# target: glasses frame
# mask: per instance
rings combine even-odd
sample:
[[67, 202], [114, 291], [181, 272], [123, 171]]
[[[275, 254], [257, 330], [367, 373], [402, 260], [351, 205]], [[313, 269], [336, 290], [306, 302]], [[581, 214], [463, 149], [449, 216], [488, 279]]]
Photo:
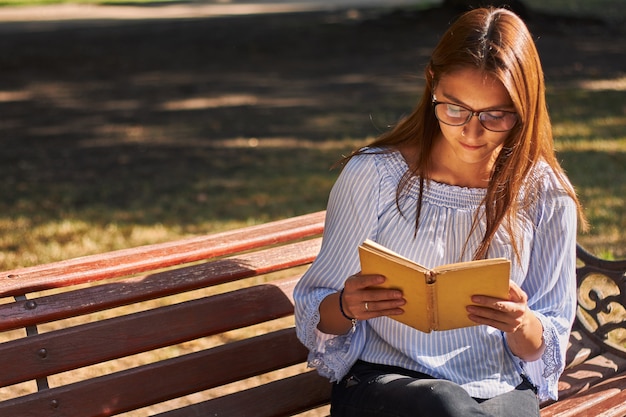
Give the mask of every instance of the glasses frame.
[[[513, 111], [502, 110], [494, 109], [488, 110], [478, 111], [456, 103], [444, 102], [438, 101], [434, 98], [432, 101], [434, 115], [438, 121], [446, 125], [451, 126], [458, 127], [463, 126], [469, 123], [472, 117], [476, 116], [480, 122], [481, 126], [487, 130], [498, 133], [511, 131], [513, 129], [517, 126], [519, 122], [519, 118], [517, 112]], [[491, 112], [499, 112], [511, 114], [515, 116], [515, 122], [511, 128], [504, 130], [495, 130], [491, 129], [484, 124], [482, 118], [481, 120], [481, 115], [490, 113]], [[459, 107], [469, 112], [468, 116], [465, 121], [459, 124], [452, 124], [442, 120], [438, 117], [436, 107], [441, 104], [450, 105]]]

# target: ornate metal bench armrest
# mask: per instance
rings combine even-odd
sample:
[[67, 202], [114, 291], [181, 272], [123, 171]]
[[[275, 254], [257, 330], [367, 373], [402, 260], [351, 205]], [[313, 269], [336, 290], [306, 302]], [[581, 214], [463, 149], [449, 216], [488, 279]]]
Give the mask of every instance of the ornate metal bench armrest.
[[577, 268], [578, 303], [577, 318], [583, 330], [596, 342], [621, 356], [626, 357], [626, 260], [612, 261], [600, 259], [577, 245], [577, 256], [580, 262]]

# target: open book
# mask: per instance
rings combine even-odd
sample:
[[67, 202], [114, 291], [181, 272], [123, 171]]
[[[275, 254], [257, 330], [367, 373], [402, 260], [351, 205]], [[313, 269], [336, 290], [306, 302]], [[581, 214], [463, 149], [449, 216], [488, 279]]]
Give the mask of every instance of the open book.
[[447, 330], [477, 325], [467, 317], [466, 306], [473, 304], [470, 297], [474, 295], [485, 295], [505, 299], [509, 298], [510, 261], [503, 258], [470, 261], [440, 266], [430, 270], [370, 240], [366, 240], [359, 248], [362, 274], [382, 274], [388, 279], [379, 287], [398, 289], [402, 290], [406, 302], [403, 314], [389, 317], [424, 332], [435, 330]]

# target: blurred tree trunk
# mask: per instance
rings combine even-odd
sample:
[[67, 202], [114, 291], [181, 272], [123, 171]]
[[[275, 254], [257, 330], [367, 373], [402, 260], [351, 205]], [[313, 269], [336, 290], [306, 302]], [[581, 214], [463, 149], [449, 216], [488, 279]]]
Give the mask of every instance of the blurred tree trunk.
[[529, 18], [530, 12], [527, 6], [525, 5], [523, 0], [444, 0], [443, 6], [449, 8], [464, 11], [481, 6], [491, 5], [496, 6], [503, 6], [507, 7], [516, 13], [525, 20]]

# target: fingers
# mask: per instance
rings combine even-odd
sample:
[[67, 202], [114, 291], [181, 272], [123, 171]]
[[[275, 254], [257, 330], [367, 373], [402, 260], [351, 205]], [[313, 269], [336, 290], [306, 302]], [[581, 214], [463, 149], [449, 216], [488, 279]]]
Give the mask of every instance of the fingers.
[[509, 309], [509, 306], [503, 305], [498, 306], [499, 310], [495, 308], [487, 307], [483, 307], [471, 305], [467, 307], [468, 317], [473, 321], [479, 324], [488, 325], [508, 333], [516, 331], [524, 322], [524, 317], [527, 310], [526, 308], [516, 309]]
[[404, 312], [401, 307], [405, 302], [402, 298], [397, 300], [370, 301], [366, 301], [362, 303], [362, 311], [360, 315], [360, 320], [370, 319], [376, 317], [401, 314]]
[[342, 303], [345, 312], [356, 319], [365, 320], [381, 316], [402, 314], [403, 310], [400, 307], [405, 304], [401, 291], [392, 289], [374, 288], [378, 285], [382, 284], [385, 280], [384, 276], [376, 275], [365, 275], [357, 274], [347, 279], [344, 288]]
[[365, 288], [382, 284], [385, 280], [385, 277], [381, 275], [367, 275], [355, 274], [347, 279], [344, 285], [345, 289], [350, 292], [365, 289]]
[[526, 316], [529, 311], [527, 303], [528, 299], [527, 295], [518, 285], [511, 281], [509, 289], [509, 300], [505, 300], [481, 295], [473, 296], [472, 301], [477, 305], [471, 305], [467, 307], [470, 319], [480, 324], [484, 324], [489, 325], [505, 332], [514, 332], [524, 323]]
[[510, 300], [514, 302], [518, 302], [527, 303], [528, 299], [528, 298], [527, 294], [515, 283], [516, 282], [510, 281], [509, 294]]

